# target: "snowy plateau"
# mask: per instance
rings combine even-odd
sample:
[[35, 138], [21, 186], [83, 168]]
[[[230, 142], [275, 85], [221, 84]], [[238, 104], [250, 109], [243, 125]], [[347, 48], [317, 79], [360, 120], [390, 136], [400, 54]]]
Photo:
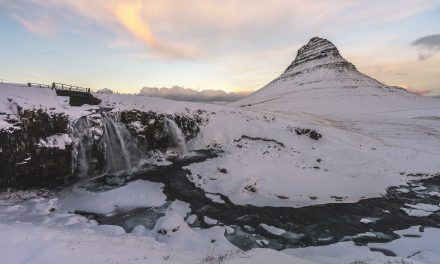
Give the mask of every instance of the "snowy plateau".
[[70, 106], [68, 97], [58, 96], [54, 89], [30, 87], [25, 84], [0, 84], [0, 263], [274, 263], [433, 264], [440, 262], [440, 100], [417, 95], [398, 87], [388, 86], [363, 74], [342, 57], [338, 49], [327, 39], [313, 38], [299, 50], [295, 59], [280, 76], [259, 90], [241, 100], [224, 105], [176, 101], [137, 95], [92, 94], [102, 101], [99, 105]]

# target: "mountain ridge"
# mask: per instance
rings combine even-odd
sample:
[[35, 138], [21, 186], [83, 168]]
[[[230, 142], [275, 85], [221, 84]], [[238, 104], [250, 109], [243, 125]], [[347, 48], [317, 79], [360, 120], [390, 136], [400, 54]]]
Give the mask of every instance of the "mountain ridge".
[[[338, 112], [355, 107], [362, 108], [362, 112], [370, 112], [378, 109], [375, 105], [379, 105], [382, 110], [388, 110], [396, 108], [389, 104], [396, 104], [386, 101], [391, 97], [396, 98], [404, 104], [413, 104], [418, 95], [409, 92], [403, 88], [387, 85], [357, 70], [356, 66], [343, 57], [336, 46], [329, 40], [315, 36], [299, 49], [293, 62], [279, 76], [257, 91], [242, 99], [231, 104], [236, 106], [247, 107], [271, 102], [271, 107], [279, 108], [276, 103], [281, 103], [290, 109], [296, 108], [300, 110], [308, 109], [310, 104], [319, 105], [327, 112]], [[313, 112], [322, 111], [314, 107]], [[372, 100], [366, 101], [367, 96]], [[335, 107], [334, 104], [342, 104]]]
[[[343, 58], [336, 46], [333, 43], [326, 39], [318, 37], [313, 37], [308, 43], [301, 47], [298, 51], [294, 61], [290, 64], [283, 74], [290, 72], [296, 71], [308, 66], [317, 67], [328, 65], [335, 65], [340, 64], [346, 67], [356, 70], [356, 67]], [[314, 64], [313, 62], [319, 62]]]

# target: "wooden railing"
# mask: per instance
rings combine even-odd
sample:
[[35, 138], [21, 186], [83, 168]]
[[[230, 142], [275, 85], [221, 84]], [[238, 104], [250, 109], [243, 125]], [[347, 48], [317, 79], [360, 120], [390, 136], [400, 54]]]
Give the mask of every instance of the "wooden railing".
[[59, 83], [53, 83], [52, 85], [52, 89], [60, 90], [73, 91], [86, 93], [90, 93], [90, 88], [84, 88], [82, 87], [65, 84]]
[[57, 90], [72, 91], [76, 92], [89, 93], [91, 92], [90, 88], [85, 88], [77, 86], [60, 83], [52, 83], [52, 85], [36, 83], [30, 83], [29, 81], [28, 85], [29, 87], [48, 88], [54, 89]]
[[30, 83], [29, 81], [28, 86], [28, 87], [32, 87], [45, 88], [51, 88], [51, 86], [46, 84], [34, 83]]

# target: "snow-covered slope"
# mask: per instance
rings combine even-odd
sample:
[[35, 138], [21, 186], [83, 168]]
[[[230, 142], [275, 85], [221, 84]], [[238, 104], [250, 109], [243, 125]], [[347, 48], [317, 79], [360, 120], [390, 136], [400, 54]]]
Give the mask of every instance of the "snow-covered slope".
[[[232, 104], [238, 108], [232, 113], [224, 113], [219, 124], [212, 122], [208, 124], [204, 135], [212, 141], [227, 145], [227, 152], [221, 159], [191, 166], [193, 172], [206, 176], [196, 182], [211, 192], [220, 192], [230, 197], [234, 202], [267, 205], [300, 206], [310, 204], [332, 202], [352, 202], [362, 198], [378, 196], [389, 186], [408, 181], [407, 173], [434, 173], [440, 170], [440, 104], [437, 100], [412, 94], [401, 88], [387, 86], [359, 72], [354, 65], [344, 59], [334, 45], [326, 39], [314, 38], [299, 50], [296, 58], [284, 73], [264, 87], [246, 98]], [[298, 127], [314, 129], [323, 135], [318, 141], [297, 135], [293, 130]], [[231, 138], [238, 140], [242, 135], [273, 140], [272, 142], [245, 139], [239, 143], [233, 143]], [[215, 163], [230, 170], [228, 174], [216, 173]], [[247, 192], [248, 186], [255, 186], [256, 192]]]

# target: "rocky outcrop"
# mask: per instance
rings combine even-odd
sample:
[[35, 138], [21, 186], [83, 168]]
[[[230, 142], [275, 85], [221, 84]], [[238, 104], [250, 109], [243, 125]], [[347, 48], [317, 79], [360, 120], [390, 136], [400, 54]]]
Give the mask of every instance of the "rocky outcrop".
[[[170, 146], [171, 141], [166, 119], [173, 119], [188, 140], [196, 137], [200, 130], [200, 126], [206, 121], [199, 114], [193, 113], [168, 115], [163, 113], [151, 111], [126, 110], [119, 112], [108, 109], [103, 109], [100, 111], [80, 118], [73, 126], [74, 150], [73, 148], [74, 160], [74, 169], [75, 175], [79, 175], [84, 177], [99, 174], [108, 171], [111, 158], [109, 144], [121, 144], [120, 140], [125, 140], [125, 154], [122, 149], [120, 155], [126, 155], [130, 157], [125, 157], [130, 164], [138, 162], [138, 155], [147, 154], [151, 151], [166, 151]], [[109, 138], [105, 134], [105, 130], [109, 128], [106, 124], [106, 118], [111, 118], [124, 127], [115, 128], [120, 129], [119, 134], [126, 133], [126, 128], [131, 135], [124, 136], [120, 139], [115, 138], [116, 142], [108, 142]]]
[[316, 131], [312, 129], [307, 128], [303, 128], [295, 127], [297, 128], [288, 127], [288, 130], [295, 133], [300, 136], [303, 135], [307, 136], [312, 139], [315, 140], [319, 140], [322, 136], [321, 134]]
[[201, 116], [202, 115], [196, 113], [190, 114], [176, 114], [172, 115], [150, 111], [146, 112], [132, 110], [130, 111], [124, 111], [120, 113], [120, 121], [126, 125], [129, 130], [138, 137], [141, 144], [145, 145], [148, 149], [159, 150], [164, 150], [168, 148], [170, 143], [169, 134], [166, 122], [166, 118], [172, 119], [179, 127], [187, 140], [189, 140], [196, 137], [200, 130], [200, 126], [206, 122]]
[[340, 55], [339, 51], [333, 43], [325, 39], [317, 37], [314, 37], [305, 45], [299, 49], [296, 57], [294, 61], [289, 65], [284, 74], [296, 72], [317, 67], [334, 67], [332, 68], [341, 67], [356, 70], [355, 66], [347, 61]]
[[1, 170], [0, 183], [0, 188], [13, 187], [52, 187], [63, 183], [67, 181], [71, 178], [71, 155], [72, 147], [67, 136], [68, 130], [68, 118], [62, 114], [52, 114], [48, 113], [43, 110], [19, 110], [18, 117], [11, 117], [5, 118], [14, 124], [12, 128], [0, 130], [0, 166]]
[[81, 176], [85, 177], [105, 172], [108, 166], [108, 147], [111, 143], [105, 142], [106, 122], [105, 118], [112, 118], [120, 126], [125, 126], [131, 135], [129, 141], [137, 141], [125, 144], [125, 151], [130, 151], [127, 145], [136, 146], [136, 151], [143, 153], [150, 151], [164, 151], [169, 148], [171, 142], [166, 119], [172, 119], [182, 131], [187, 140], [196, 137], [200, 130], [200, 126], [208, 121], [201, 117], [202, 112], [176, 114], [172, 115], [150, 111], [146, 112], [134, 110], [117, 112], [106, 109], [92, 112], [70, 123], [69, 117], [60, 113], [51, 113], [41, 109], [37, 110], [23, 110], [17, 106], [19, 114], [15, 116], [6, 116], [2, 118], [13, 124], [10, 128], [0, 130], [0, 188], [55, 187]]

